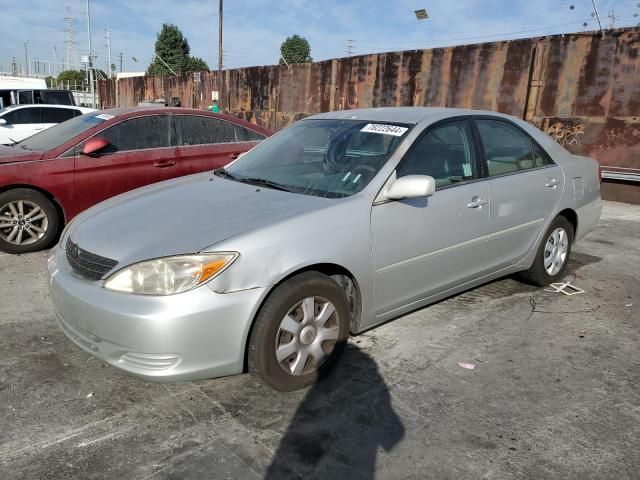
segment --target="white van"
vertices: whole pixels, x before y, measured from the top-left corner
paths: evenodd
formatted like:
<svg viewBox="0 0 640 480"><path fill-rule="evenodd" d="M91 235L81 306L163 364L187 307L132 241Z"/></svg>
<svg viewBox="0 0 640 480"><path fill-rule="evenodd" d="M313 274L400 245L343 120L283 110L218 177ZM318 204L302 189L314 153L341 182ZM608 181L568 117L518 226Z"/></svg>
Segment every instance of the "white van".
<svg viewBox="0 0 640 480"><path fill-rule="evenodd" d="M20 77L0 76L0 109L13 105L34 104L50 104L75 106L75 101L72 92L67 90L48 89L44 79L34 78Z"/></svg>

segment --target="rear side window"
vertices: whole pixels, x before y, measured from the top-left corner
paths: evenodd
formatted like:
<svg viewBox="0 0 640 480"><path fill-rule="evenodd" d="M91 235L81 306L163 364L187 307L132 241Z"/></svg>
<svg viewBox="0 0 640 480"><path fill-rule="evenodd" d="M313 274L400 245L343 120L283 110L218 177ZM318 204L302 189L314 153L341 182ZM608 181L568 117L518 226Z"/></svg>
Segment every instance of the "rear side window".
<svg viewBox="0 0 640 480"><path fill-rule="evenodd" d="M109 140L110 144L103 153L109 153L147 149L169 147L171 144L170 138L169 117L166 115L156 115L135 118L123 121L107 129L98 135Z"/></svg>
<svg viewBox="0 0 640 480"><path fill-rule="evenodd" d="M489 176L496 176L535 168L536 164L534 159L531 140L527 135L514 126L502 121L481 119L476 121L484 149Z"/></svg>
<svg viewBox="0 0 640 480"><path fill-rule="evenodd" d="M265 136L252 130L248 128L243 127L239 125L234 125L234 129L236 138L236 141L240 142L249 141L260 141L266 138Z"/></svg>
<svg viewBox="0 0 640 480"><path fill-rule="evenodd" d="M42 123L42 108L38 107L34 108L22 108L12 111L8 113L2 117L6 120L8 124L29 124Z"/></svg>
<svg viewBox="0 0 640 480"><path fill-rule="evenodd" d="M74 117L75 113L75 109L55 108L49 108L43 107L43 118L42 123L61 123Z"/></svg>
<svg viewBox="0 0 640 480"><path fill-rule="evenodd" d="M534 143L532 142L533 153L536 167L541 167L554 164L549 155Z"/></svg>
<svg viewBox="0 0 640 480"><path fill-rule="evenodd" d="M433 128L415 142L396 170L398 177L415 174L432 176L436 182L436 187L444 187L477 178L475 163L475 155L470 127L467 121L454 121Z"/></svg>
<svg viewBox="0 0 640 480"><path fill-rule="evenodd" d="M215 118L195 115L175 115L176 130L178 137L178 145L185 146L210 144L236 142L236 138L235 125L229 122Z"/></svg>

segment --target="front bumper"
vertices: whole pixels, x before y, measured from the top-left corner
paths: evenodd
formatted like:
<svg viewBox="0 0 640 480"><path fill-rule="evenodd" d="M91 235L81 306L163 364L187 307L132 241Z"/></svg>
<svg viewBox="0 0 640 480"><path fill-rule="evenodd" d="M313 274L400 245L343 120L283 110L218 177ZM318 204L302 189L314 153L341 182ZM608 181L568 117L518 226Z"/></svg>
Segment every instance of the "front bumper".
<svg viewBox="0 0 640 480"><path fill-rule="evenodd" d="M71 340L92 355L115 367L147 380L163 382L186 381L237 374L243 371L245 345L252 321L262 300L266 294L267 288L258 288L230 293L216 293L206 285L181 294L170 296L145 296L115 292L102 288L101 282L90 281L75 274L67 263L64 250L58 247L51 252L48 264L50 294L53 302L58 325Z"/></svg>

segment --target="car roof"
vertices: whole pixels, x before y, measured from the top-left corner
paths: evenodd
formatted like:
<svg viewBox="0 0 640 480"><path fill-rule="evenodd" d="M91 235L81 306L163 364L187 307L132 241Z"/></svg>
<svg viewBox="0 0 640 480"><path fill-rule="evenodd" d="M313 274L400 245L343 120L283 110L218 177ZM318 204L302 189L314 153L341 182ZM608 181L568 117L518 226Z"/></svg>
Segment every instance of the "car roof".
<svg viewBox="0 0 640 480"><path fill-rule="evenodd" d="M93 111L93 109L71 105L49 104L21 104L17 105L11 105L4 108L0 110L0 114L7 111L28 108L34 108L45 107L49 108L78 109L82 110Z"/></svg>
<svg viewBox="0 0 640 480"><path fill-rule="evenodd" d="M372 108L345 110L322 113L308 117L304 120L313 119L348 119L381 122L392 122L412 124L417 124L432 117L449 115L453 116L470 115L490 115L502 117L509 117L496 112L455 108L433 107L381 107L379 108Z"/></svg>
<svg viewBox="0 0 640 480"><path fill-rule="evenodd" d="M148 106L137 106L135 107L125 107L100 110L100 114L111 115L122 119L136 116L136 114L144 113L149 115L158 114L173 114L194 115L209 116L214 118L218 118L232 122L238 125L247 127L257 132L269 136L273 133L265 128L258 125L235 116L221 113L215 113L208 110L182 107Z"/></svg>

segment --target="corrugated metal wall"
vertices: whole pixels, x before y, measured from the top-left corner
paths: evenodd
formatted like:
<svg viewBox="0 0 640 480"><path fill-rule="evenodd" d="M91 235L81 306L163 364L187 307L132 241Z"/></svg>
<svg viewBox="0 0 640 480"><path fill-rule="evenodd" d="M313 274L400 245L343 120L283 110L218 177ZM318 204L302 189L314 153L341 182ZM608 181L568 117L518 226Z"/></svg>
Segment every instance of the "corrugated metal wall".
<svg viewBox="0 0 640 480"><path fill-rule="evenodd" d="M545 130L571 151L596 157L603 165L640 168L640 28L610 30L603 36L597 33L584 33L431 49L374 54L287 67L273 66L253 67L200 74L200 82L191 73L173 77L150 77L119 80L117 96L115 81L102 81L98 86L103 107L136 105L140 102L179 96L182 106L204 108L211 103L211 91L220 91L220 109L275 130L279 129L304 116L325 111L371 107L419 105L456 107L495 110L524 118Z"/></svg>

